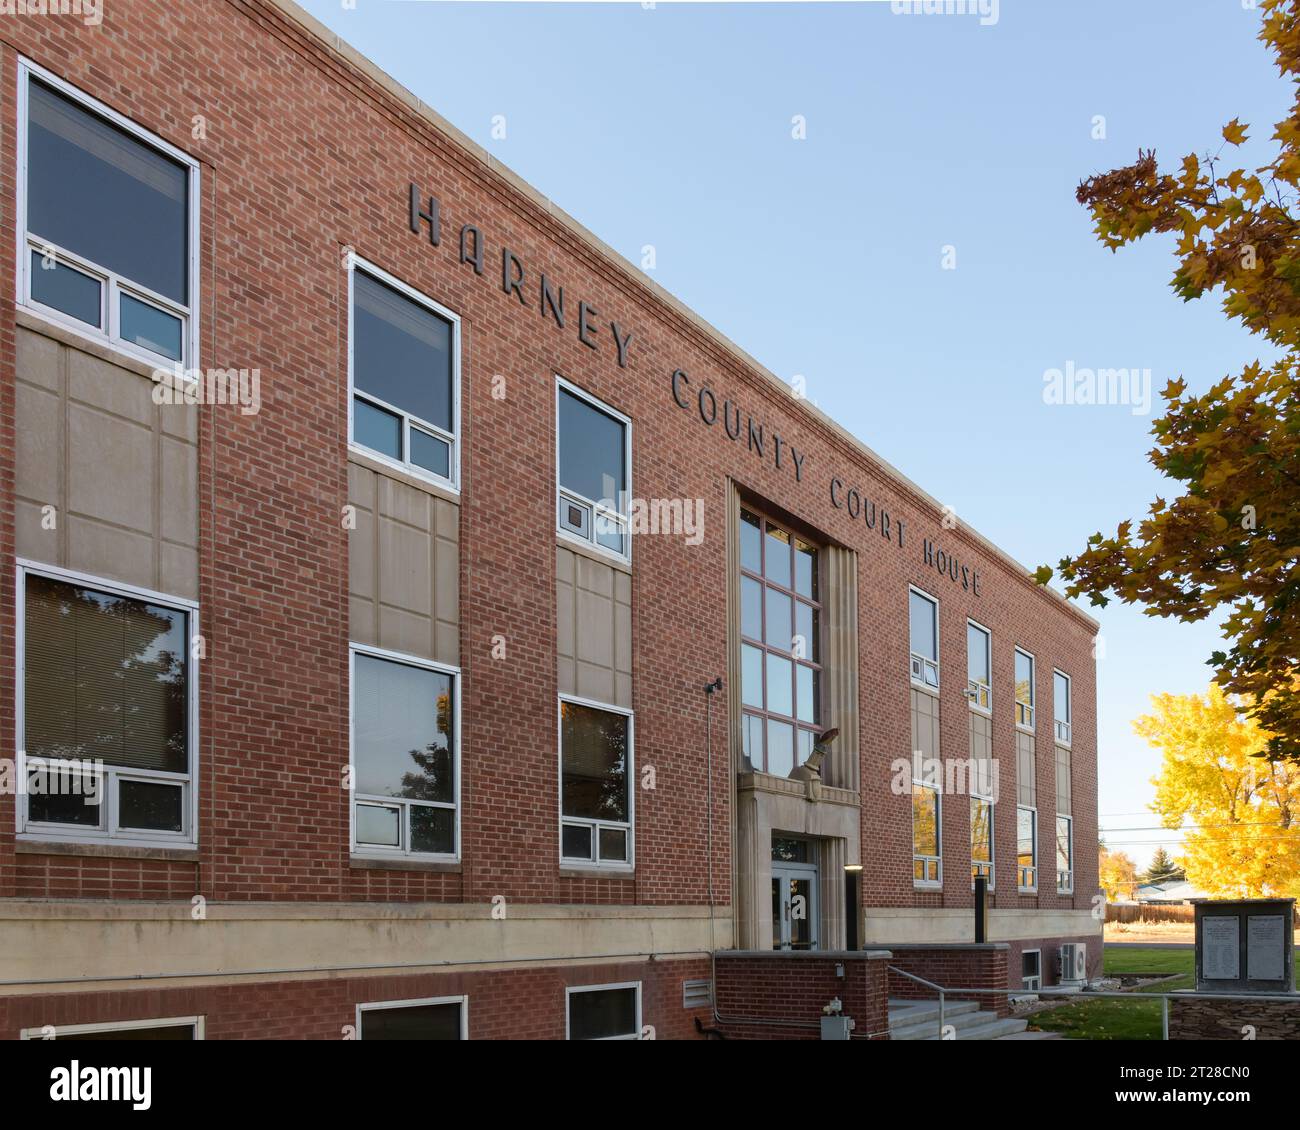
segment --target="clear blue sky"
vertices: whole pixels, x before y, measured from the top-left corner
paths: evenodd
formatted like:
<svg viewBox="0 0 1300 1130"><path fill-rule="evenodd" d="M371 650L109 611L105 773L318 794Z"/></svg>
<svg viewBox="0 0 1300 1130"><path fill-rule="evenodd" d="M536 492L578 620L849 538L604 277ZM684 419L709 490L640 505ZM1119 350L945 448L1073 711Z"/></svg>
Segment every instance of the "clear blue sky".
<svg viewBox="0 0 1300 1130"><path fill-rule="evenodd" d="M1172 244L1158 240L1112 255L1097 244L1073 192L1080 178L1130 162L1139 147L1154 147L1163 164L1220 147L1220 126L1239 116L1256 138L1238 154L1247 165L1264 164L1272 123L1282 118L1289 94L1256 36L1260 17L1236 0L1002 0L995 26L971 16L894 15L888 3L784 4L576 4L452 3L430 0L306 0L305 7L634 263L647 243L657 250L653 277L780 376L804 375L811 399L1024 564L1054 563L1095 531L1142 514L1163 483L1146 462L1151 419L1122 406L1044 405L1044 370L1074 366L1150 369L1155 390L1180 374L1197 390L1269 350L1221 315L1216 298L1185 305L1171 293ZM1116 831L1155 825L1146 810L1158 756L1130 731L1150 692L1203 690L1214 628L1167 623L1116 605L1100 613L1106 655L1098 662L1100 793L1103 835L1143 864L1165 831ZM804 115L808 139L791 140L791 118ZM944 245L956 247L956 271L940 268ZM1106 140L1092 139L1094 115L1105 115ZM493 116L505 115L506 138L492 138Z"/></svg>

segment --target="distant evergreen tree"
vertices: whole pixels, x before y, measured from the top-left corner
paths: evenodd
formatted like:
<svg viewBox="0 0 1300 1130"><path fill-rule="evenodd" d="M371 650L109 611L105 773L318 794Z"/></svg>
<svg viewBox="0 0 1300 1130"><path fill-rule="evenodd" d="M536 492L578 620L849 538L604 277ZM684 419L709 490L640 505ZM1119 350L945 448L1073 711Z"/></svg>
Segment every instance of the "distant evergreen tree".
<svg viewBox="0 0 1300 1130"><path fill-rule="evenodd" d="M1151 862L1144 876L1144 881L1150 883L1172 880L1181 880L1185 878L1184 872L1163 847L1158 847L1152 857Z"/></svg>

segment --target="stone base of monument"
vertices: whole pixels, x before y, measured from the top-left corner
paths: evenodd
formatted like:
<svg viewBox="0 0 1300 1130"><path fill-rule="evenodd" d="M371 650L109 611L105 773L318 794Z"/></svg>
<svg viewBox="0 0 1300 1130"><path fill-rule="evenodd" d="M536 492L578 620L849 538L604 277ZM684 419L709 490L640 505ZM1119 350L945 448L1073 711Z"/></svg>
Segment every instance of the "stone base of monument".
<svg viewBox="0 0 1300 1130"><path fill-rule="evenodd" d="M1168 1033L1170 1040L1300 1040L1300 993L1292 1000L1267 999L1251 1000L1227 999L1205 996L1189 990L1171 995L1169 1002Z"/></svg>

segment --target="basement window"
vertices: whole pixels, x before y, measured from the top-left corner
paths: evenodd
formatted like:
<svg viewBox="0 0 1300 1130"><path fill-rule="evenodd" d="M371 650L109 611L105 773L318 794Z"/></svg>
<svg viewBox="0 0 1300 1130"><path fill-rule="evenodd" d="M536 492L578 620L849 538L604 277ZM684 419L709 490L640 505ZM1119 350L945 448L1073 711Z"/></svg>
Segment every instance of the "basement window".
<svg viewBox="0 0 1300 1130"><path fill-rule="evenodd" d="M19 66L20 115L18 209L23 243L19 257L19 301L44 317L160 365L193 368L197 363L198 164L192 158L27 60Z"/></svg>
<svg viewBox="0 0 1300 1130"><path fill-rule="evenodd" d="M560 534L624 561L631 559L628 520L630 502L631 424L627 417L568 382L557 378L557 521Z"/></svg>
<svg viewBox="0 0 1300 1130"><path fill-rule="evenodd" d="M1042 988L1041 973L1041 949L1022 950L1022 989L1036 991Z"/></svg>
<svg viewBox="0 0 1300 1130"><path fill-rule="evenodd" d="M360 1040L458 1041L467 1039L468 998L464 996L448 997L361 1004L357 1006L356 1035Z"/></svg>
<svg viewBox="0 0 1300 1130"><path fill-rule="evenodd" d="M413 474L454 487L458 481L459 370L460 324L458 316L386 273L354 256L349 260L351 296L350 359L350 442L353 447Z"/></svg>
<svg viewBox="0 0 1300 1130"><path fill-rule="evenodd" d="M19 830L26 838L132 844L139 846L193 846L196 828L192 762L197 743L197 682L191 648L196 607L170 598L58 570L22 566L19 571L19 594L23 614L19 657L21 690L18 745L25 790L19 805Z"/></svg>
<svg viewBox="0 0 1300 1130"><path fill-rule="evenodd" d="M639 1038L641 1027L641 982L566 988L567 1040L635 1040Z"/></svg>

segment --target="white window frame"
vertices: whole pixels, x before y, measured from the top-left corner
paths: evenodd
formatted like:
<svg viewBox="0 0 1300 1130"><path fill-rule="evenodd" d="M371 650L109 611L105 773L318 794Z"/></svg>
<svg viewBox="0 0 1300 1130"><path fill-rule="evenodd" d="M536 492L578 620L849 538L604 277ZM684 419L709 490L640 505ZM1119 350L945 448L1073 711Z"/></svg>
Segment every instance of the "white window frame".
<svg viewBox="0 0 1300 1130"><path fill-rule="evenodd" d="M460 668L422 657L357 643L349 643L349 769L350 773L349 804L349 832L350 856L355 859L400 860L459 863L461 850L462 772L463 759L461 747L462 681ZM410 851L410 807L415 806L447 809L448 805L442 802L430 802L360 793L356 788L357 775L355 759L355 658L358 654L427 670L449 676L452 681L453 711L453 770L455 790L454 811L454 849L452 854ZM356 838L356 808L359 803L401 809L401 844L397 847L359 843Z"/></svg>
<svg viewBox="0 0 1300 1130"><path fill-rule="evenodd" d="M1022 949L1022 990L1038 992L1042 987L1042 955L1041 948ZM1029 954L1038 954L1038 960L1037 964L1038 972L1034 977L1026 977L1023 972L1023 957ZM1034 981L1032 985L1025 982Z"/></svg>
<svg viewBox="0 0 1300 1130"><path fill-rule="evenodd" d="M1029 694L1030 698L1028 706L1024 707L1015 696L1017 683L1015 676L1013 663L1013 703L1015 710L1014 720L1016 729L1029 734L1035 734L1036 694L1036 660L1034 654L1022 647L1016 646L1014 650L1017 655L1021 655L1027 658L1030 664ZM1022 708L1027 710L1028 722L1022 722L1021 718Z"/></svg>
<svg viewBox="0 0 1300 1130"><path fill-rule="evenodd" d="M154 1028L174 1027L187 1025L192 1026L195 1040L205 1040L205 1017L200 1015L165 1018L153 1018L141 1020L67 1025L51 1025L21 1029L19 1040L46 1040L52 1038L45 1035L46 1028L54 1028L54 1040L59 1036L131 1031Z"/></svg>
<svg viewBox="0 0 1300 1130"><path fill-rule="evenodd" d="M1058 895L1072 895L1074 890L1073 883L1073 866L1074 856L1073 833L1073 816L1068 814L1057 813L1057 821L1066 820L1068 825L1067 839L1070 868L1064 872L1056 868L1056 860L1053 861L1057 879L1056 888ZM1059 841L1059 832L1054 827L1053 852L1055 857L1057 845Z"/></svg>
<svg viewBox="0 0 1300 1130"><path fill-rule="evenodd" d="M1071 676L1057 668L1053 668L1053 719L1055 740L1057 744L1068 747L1072 745L1072 680ZM1065 701L1066 709L1066 718L1064 722L1057 720L1057 697L1055 676L1058 675L1065 679L1066 685Z"/></svg>
<svg viewBox="0 0 1300 1130"><path fill-rule="evenodd" d="M912 850L912 875L914 888L930 890L941 889L943 884L942 829L943 801L942 789L938 783L932 784L913 778L912 783L913 789L919 787L932 790L935 800L935 822L937 855L918 855L915 850L916 841L915 814L914 808L912 814L911 842ZM918 879L915 876L915 865L917 861L936 862L936 880ZM911 803L911 795L909 791L909 807Z"/></svg>
<svg viewBox="0 0 1300 1130"><path fill-rule="evenodd" d="M1016 854L1017 876L1017 889L1019 893L1037 894L1038 888L1038 873L1040 868L1039 845L1039 829L1038 810L1035 806L1025 805L1017 805ZM1033 845L1033 865L1028 868L1023 867L1018 860L1020 855L1019 816L1020 811L1030 812L1033 817L1032 837ZM1032 885L1026 885L1023 881L1025 871L1030 871L1030 876L1033 880Z"/></svg>
<svg viewBox="0 0 1300 1130"><path fill-rule="evenodd" d="M590 499L560 485L561 442L560 437L560 392L567 392L624 425L624 472L626 500L633 499L632 458L632 419L557 373L554 410L556 510L556 529L559 537L623 564L631 565L632 543L630 515L604 505L600 500ZM598 517L615 521L623 526L626 552L621 555L595 541L595 521ZM579 535L560 522L560 511L567 499L588 512L587 536Z"/></svg>
<svg viewBox="0 0 1300 1130"><path fill-rule="evenodd" d="M565 1041L571 1040L570 1009L570 1000L573 995L594 992L631 989L635 989L636 1009L636 1030L634 1034L600 1038L605 1041L640 1040L643 1026L642 1001L642 981L626 981L624 982L574 986L565 986Z"/></svg>
<svg viewBox="0 0 1300 1130"><path fill-rule="evenodd" d="M910 680L912 685L937 696L941 685L940 670L940 602L936 596L914 585L909 585L909 594L914 593L930 602L934 609L934 628L935 660L910 651L911 625L910 621L911 607L910 594L908 603L909 615L908 627L910 660ZM925 681L925 675L929 667L933 669L935 683L931 684Z"/></svg>
<svg viewBox="0 0 1300 1130"><path fill-rule="evenodd" d="M194 158L30 60L21 56L18 61L17 118L16 243L16 293L18 306L88 341L103 344L133 359L143 360L174 373L178 365L184 374L198 367L199 349L201 193L199 163ZM187 167L187 216L188 222L187 307L113 271L56 246L27 229L28 135L28 89L32 77L63 94L91 114L120 129L155 151ZM57 262L94 277L100 284L100 327L93 327L31 297L31 251L45 254L52 248ZM181 359L177 361L119 337L120 294L126 294L182 320Z"/></svg>
<svg viewBox="0 0 1300 1130"><path fill-rule="evenodd" d="M349 450L403 472L436 484L454 493L459 493L462 419L461 412L461 365L462 343L461 320L459 315L375 264L352 251L347 256L347 292L348 440ZM448 431L355 386L354 377L355 327L354 280L358 270L450 323L452 328L451 369L452 432ZM359 443L354 437L354 406L358 396L374 406L401 419L403 460L399 460ZM449 478L410 461L410 435L413 427L449 445Z"/></svg>
<svg viewBox="0 0 1300 1130"><path fill-rule="evenodd" d="M469 1038L469 1026L468 1022L469 1002L468 994L450 996L358 1003L355 1009L355 1040L363 1040L363 1013L368 1012L417 1007L456 1004L460 1005L460 1039L466 1042Z"/></svg>
<svg viewBox="0 0 1300 1130"><path fill-rule="evenodd" d="M990 629L972 618L968 618L967 646L968 650L968 685L965 693L971 709L983 715L991 717L992 711L991 707L993 691L992 674L993 669L992 656L992 637ZM969 630L971 626L984 635L985 647L985 655L988 674L988 683L983 688L983 701L980 700L981 685L969 679Z"/></svg>
<svg viewBox="0 0 1300 1130"><path fill-rule="evenodd" d="M199 721L199 660L193 655L193 641L199 630L199 606L197 602L84 573L17 558L16 564L15 669L15 739L17 780L24 783L16 808L17 837L23 841L51 843L87 843L122 846L196 848L198 843ZM28 817L27 774L25 743L25 706L26 578L31 573L57 581L161 606L185 614L187 734L189 769L185 774L104 764L100 824L97 828L31 821ZM180 833L119 828L117 783L120 779L180 784L183 791L181 807L185 826Z"/></svg>
<svg viewBox="0 0 1300 1130"><path fill-rule="evenodd" d="M561 867L570 870L597 870L615 873L632 873L635 869L635 781L635 719L633 710L611 704L567 694L559 694L556 712L556 725L558 768L559 859ZM627 763L628 817L627 823L565 816L563 802L564 764L562 704L566 702L623 716L627 719ZM563 831L566 824L591 828L595 854L599 857L599 833L601 828L620 829L626 831L627 861L600 862L599 858L584 859L565 856Z"/></svg>

